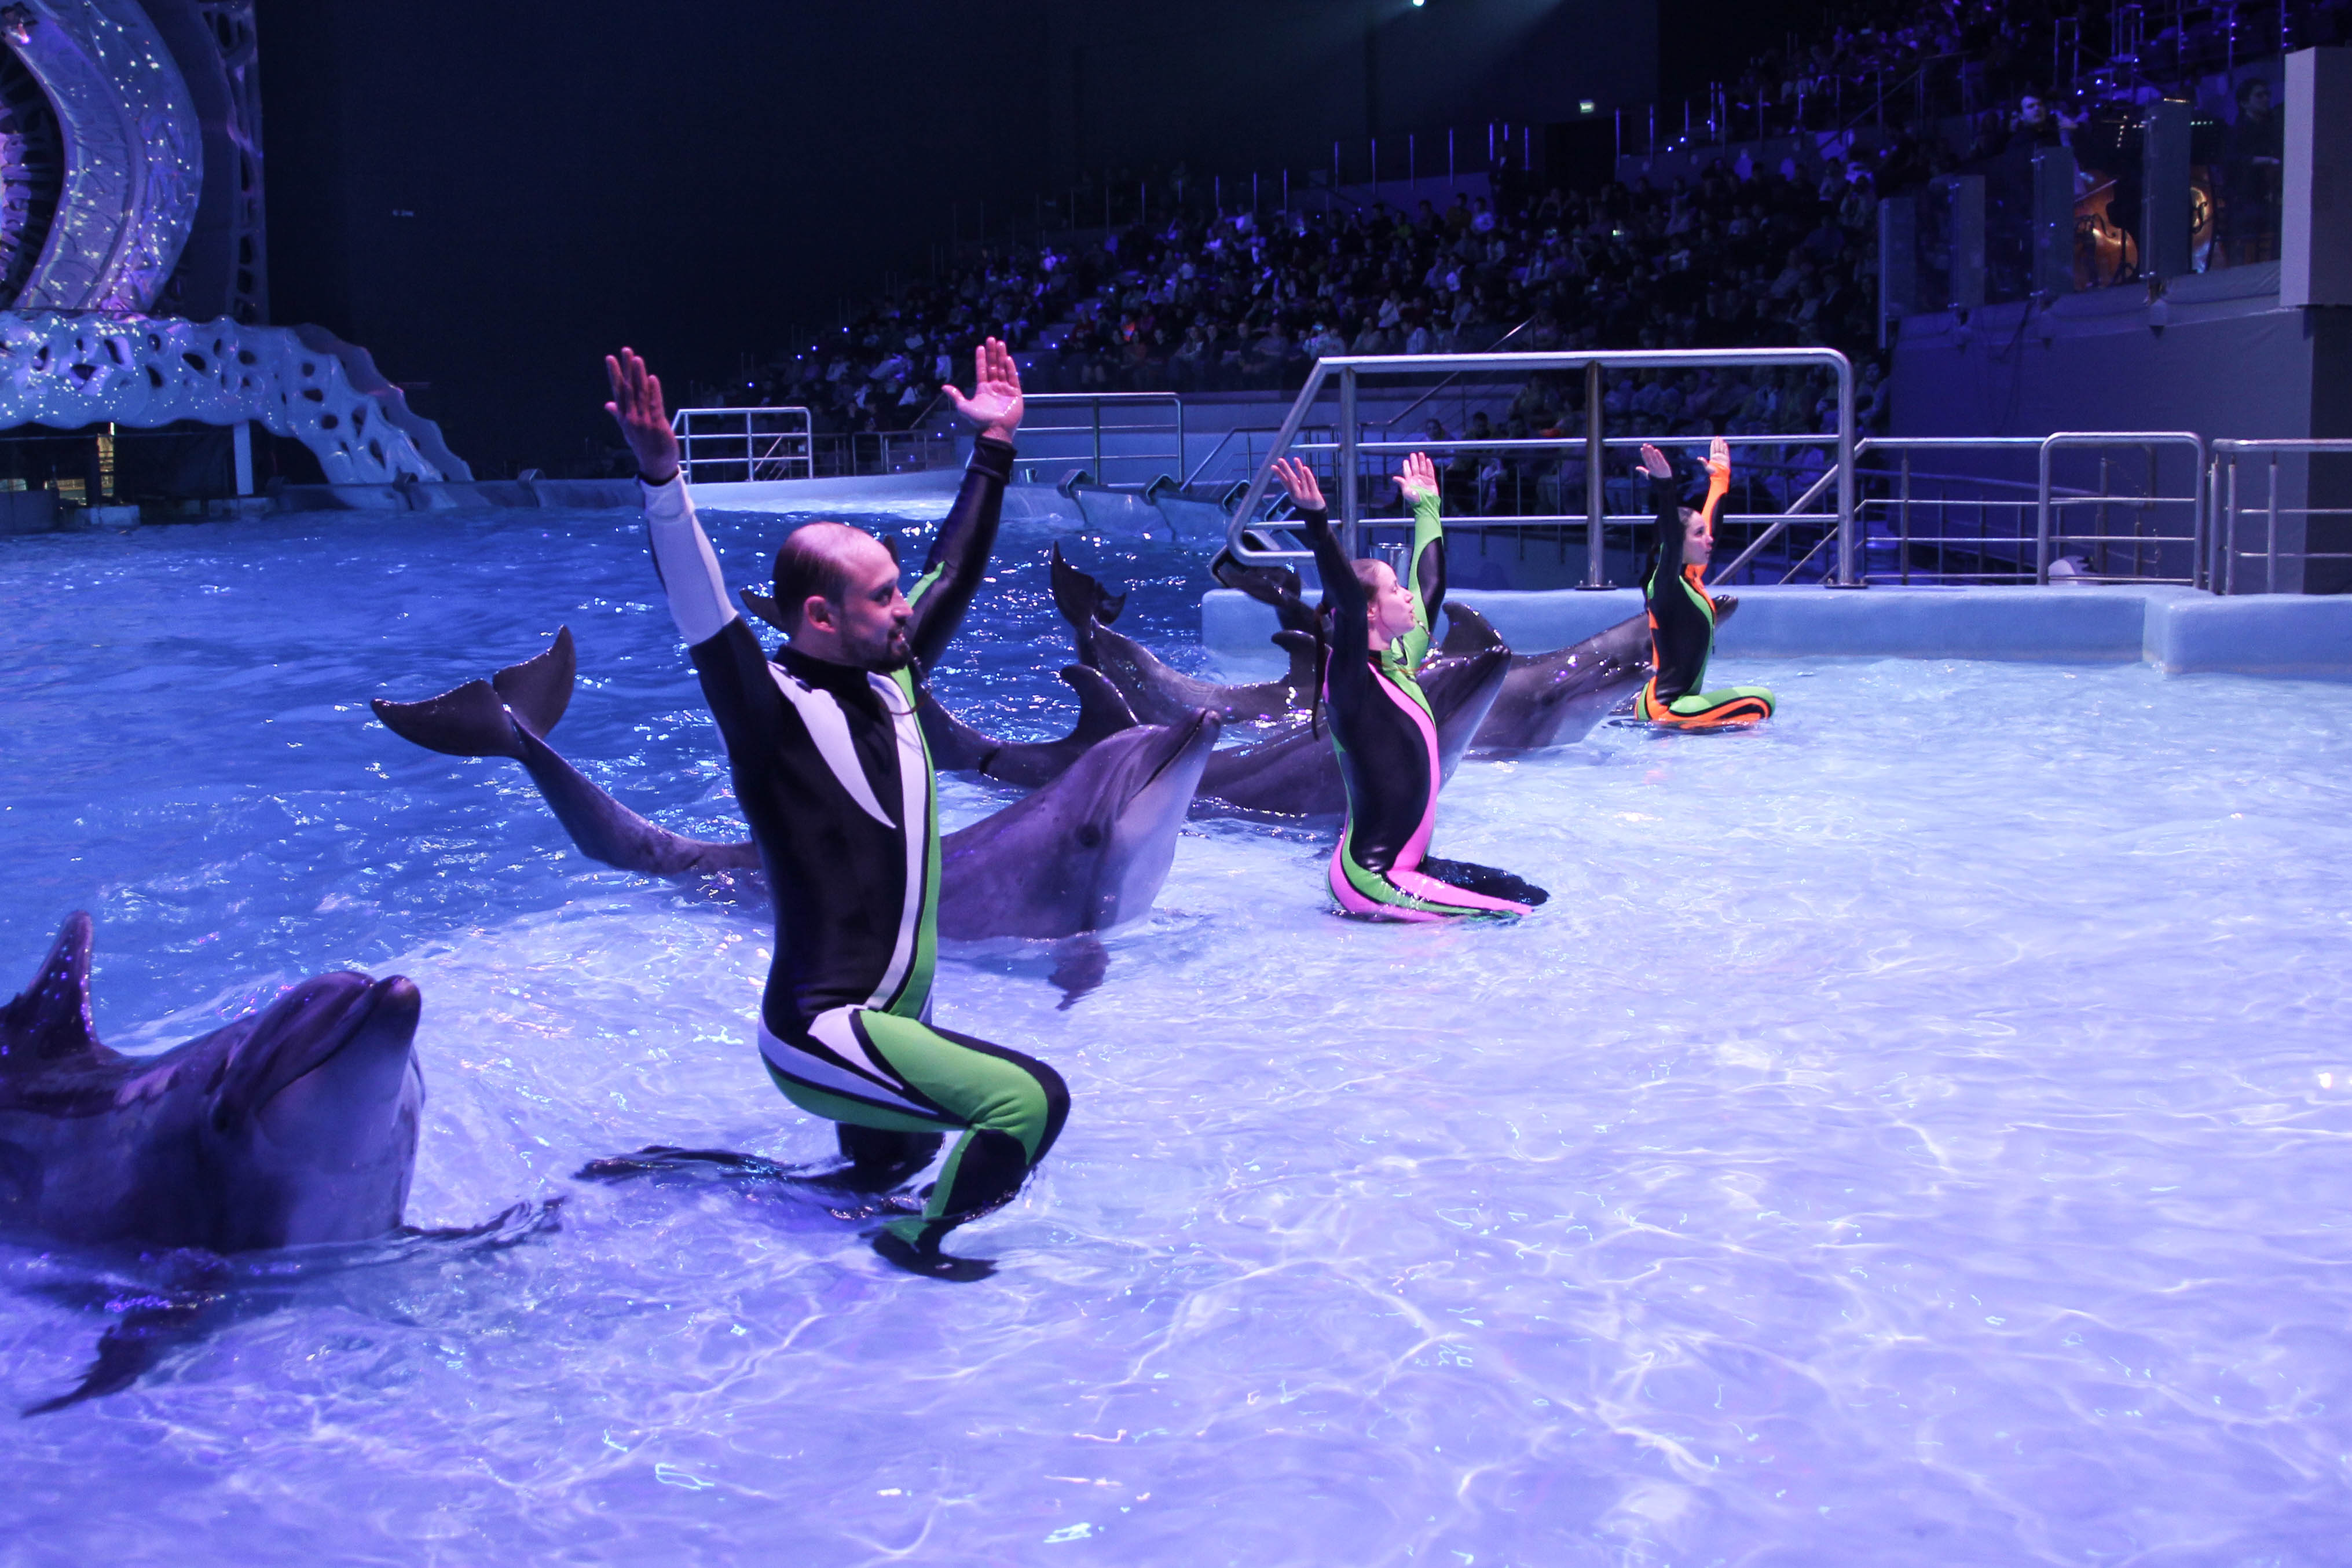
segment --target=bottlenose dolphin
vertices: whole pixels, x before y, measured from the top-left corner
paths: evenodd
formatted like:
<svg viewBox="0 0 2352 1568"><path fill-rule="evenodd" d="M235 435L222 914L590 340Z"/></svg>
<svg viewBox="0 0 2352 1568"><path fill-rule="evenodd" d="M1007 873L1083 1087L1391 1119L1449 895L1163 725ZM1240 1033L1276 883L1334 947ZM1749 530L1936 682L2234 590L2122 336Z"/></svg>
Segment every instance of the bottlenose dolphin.
<svg viewBox="0 0 2352 1568"><path fill-rule="evenodd" d="M76 1245L123 1244L223 1253L380 1237L400 1226L414 1166L425 1089L412 1046L421 1002L412 982L346 972L308 978L267 1008L159 1055L127 1058L95 1039L88 1000L91 920L79 911L68 917L34 983L0 1011L0 1232Z"/></svg>
<svg viewBox="0 0 2352 1568"><path fill-rule="evenodd" d="M1222 726L1214 714L1196 711L1180 725L1134 725L1096 741L1039 792L982 821L941 837L940 935L956 941L1011 937L1050 940L1099 931L1142 915L1166 878L1179 828ZM669 833L630 811L574 769L541 738L568 702L576 664L568 627L540 656L415 704L373 700L376 715L394 732L427 749L460 756L506 756L521 762L578 848L589 858L623 869L667 876L757 870L760 859L751 842L712 843Z"/></svg>
<svg viewBox="0 0 2352 1568"><path fill-rule="evenodd" d="M1579 742L1648 677L1651 668L1651 636L1646 615L1633 616L1567 648L1534 655L1514 655L1502 689L1473 744L1477 752L1506 753ZM1466 652L1486 646L1494 636L1482 615L1465 605L1447 604L1451 625L1441 652ZM1715 596L1718 625L1738 608L1737 598Z"/></svg>
<svg viewBox="0 0 2352 1568"><path fill-rule="evenodd" d="M1173 723L1192 711L1207 709L1227 721L1276 718L1308 706L1320 680L1319 647L1310 631L1285 628L1273 638L1290 658L1289 669L1282 679L1248 685L1223 685L1198 679L1173 670L1141 644L1108 628L1125 605L1125 595L1109 595L1098 581L1067 562L1055 544L1049 562L1054 602L1073 628L1080 662L1103 672L1116 687L1138 718L1147 723Z"/></svg>

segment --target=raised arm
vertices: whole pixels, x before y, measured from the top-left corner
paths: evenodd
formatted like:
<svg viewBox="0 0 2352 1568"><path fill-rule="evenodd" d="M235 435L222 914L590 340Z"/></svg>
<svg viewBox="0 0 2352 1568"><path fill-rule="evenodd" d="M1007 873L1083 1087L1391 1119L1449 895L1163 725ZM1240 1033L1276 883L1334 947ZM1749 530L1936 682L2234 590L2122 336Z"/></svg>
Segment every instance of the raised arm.
<svg viewBox="0 0 2352 1568"><path fill-rule="evenodd" d="M1014 453L1013 441L1024 407L1017 365L1004 343L992 337L975 350L975 386L970 398L950 385L945 389L961 415L982 427L955 502L935 536L919 577L908 595L912 616L908 636L917 658L928 668L944 654L985 574L999 527L1003 488L1010 477Z"/></svg>
<svg viewBox="0 0 2352 1568"><path fill-rule="evenodd" d="M1326 603L1330 612L1330 648L1326 680L1335 698L1370 677L1367 658L1369 651L1368 599L1331 528L1317 477L1303 461L1278 458L1274 466L1275 476L1289 492L1316 559Z"/></svg>
<svg viewBox="0 0 2352 1568"><path fill-rule="evenodd" d="M1432 643L1437 614L1444 602L1446 583L1440 490L1433 465L1425 452L1409 456L1396 482L1414 518L1407 588L1414 602L1415 627L1402 640L1407 665L1417 668Z"/></svg>
<svg viewBox="0 0 2352 1568"><path fill-rule="evenodd" d="M770 751L758 742L781 721L782 700L770 678L759 642L729 600L716 556L698 521L677 463L677 442L668 425L659 383L632 349L606 360L613 397L608 405L636 459L650 551L673 616L693 658L705 694L732 758L753 767Z"/></svg>
<svg viewBox="0 0 2352 1568"><path fill-rule="evenodd" d="M1640 450L1643 466L1651 477L1651 489L1657 521L1657 568L1653 581L1663 585L1680 574L1684 560L1685 536L1680 512L1679 495L1673 482L1673 469L1669 461L1656 447L1645 444Z"/></svg>
<svg viewBox="0 0 2352 1568"><path fill-rule="evenodd" d="M1708 486L1702 511L1707 532L1711 541L1719 505L1727 494L1731 477L1731 467L1728 445L1723 437L1717 437L1711 441L1706 465Z"/></svg>
<svg viewBox="0 0 2352 1568"><path fill-rule="evenodd" d="M636 459L650 552L674 619L689 647L708 640L737 616L710 543L699 526L679 469L677 441L668 424L660 384L633 350L625 347L605 361L613 399L606 404Z"/></svg>

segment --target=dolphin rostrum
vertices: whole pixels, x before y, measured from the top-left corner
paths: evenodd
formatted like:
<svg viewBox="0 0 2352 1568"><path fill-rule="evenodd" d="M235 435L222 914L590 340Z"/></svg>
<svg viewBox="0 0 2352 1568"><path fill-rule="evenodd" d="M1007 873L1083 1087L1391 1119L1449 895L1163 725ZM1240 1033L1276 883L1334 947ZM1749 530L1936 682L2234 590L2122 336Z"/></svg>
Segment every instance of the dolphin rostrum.
<svg viewBox="0 0 2352 1568"><path fill-rule="evenodd" d="M88 989L92 922L80 912L68 917L35 982L0 1010L0 1231L75 1245L121 1244L224 1253L381 1237L400 1226L413 1172L425 1089L412 1046L421 1007L417 988L405 978L336 973L306 979L268 1007L159 1055L127 1057L99 1043L91 1027Z"/></svg>
<svg viewBox="0 0 2352 1568"><path fill-rule="evenodd" d="M1050 940L1098 931L1139 917L1148 910L1171 864L1175 838L1222 726L1214 714L1196 711L1179 725L1131 725L1094 741L1037 793L941 839L940 935L959 942L1006 937ZM498 755L520 761L580 851L621 869L667 876L757 870L761 862L752 842L710 843L669 833L627 809L567 763L542 737L568 702L576 663L568 628L548 649L523 663L415 704L373 700L376 715L394 732L430 750L463 756Z"/></svg>
<svg viewBox="0 0 2352 1568"><path fill-rule="evenodd" d="M1311 633L1286 627L1273 638L1289 657L1290 666L1283 679L1249 685L1229 686L1201 680L1172 669L1141 644L1108 628L1125 605L1125 595L1110 596L1097 580L1067 562L1055 544L1049 561L1054 601L1072 627L1081 663L1100 670L1116 686L1138 718L1147 723L1173 723L1194 710L1208 710L1227 721L1276 718L1307 707L1320 681L1319 649Z"/></svg>

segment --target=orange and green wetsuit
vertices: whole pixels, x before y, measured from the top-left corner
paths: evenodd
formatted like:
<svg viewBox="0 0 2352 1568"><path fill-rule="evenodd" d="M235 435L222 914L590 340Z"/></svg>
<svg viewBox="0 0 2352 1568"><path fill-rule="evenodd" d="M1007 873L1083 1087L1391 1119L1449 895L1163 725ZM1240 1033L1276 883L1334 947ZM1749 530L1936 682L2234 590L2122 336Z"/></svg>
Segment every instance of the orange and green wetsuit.
<svg viewBox="0 0 2352 1568"><path fill-rule="evenodd" d="M1654 674L1635 701L1639 716L1660 727L1686 731L1709 731L1748 726L1772 714L1775 698L1763 688L1735 687L1711 691L1701 690L1713 647L1717 610L1704 589L1704 566L1684 563L1685 527L1674 482L1653 479L1651 488L1656 500L1658 547L1654 564L1643 588L1652 637ZM1711 527L1717 507L1728 489L1728 472L1712 475L1704 512Z"/></svg>

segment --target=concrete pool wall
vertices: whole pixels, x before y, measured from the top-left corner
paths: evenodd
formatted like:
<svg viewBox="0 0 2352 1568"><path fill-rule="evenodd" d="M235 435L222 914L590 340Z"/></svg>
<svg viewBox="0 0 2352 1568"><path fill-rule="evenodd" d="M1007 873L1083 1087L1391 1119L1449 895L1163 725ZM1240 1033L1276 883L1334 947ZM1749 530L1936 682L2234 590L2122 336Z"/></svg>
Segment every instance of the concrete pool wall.
<svg viewBox="0 0 2352 1568"><path fill-rule="evenodd" d="M2006 659L2059 662L2147 662L2168 673L2215 671L2352 680L2352 596L2253 595L2221 597L2186 587L2113 585L1897 587L1842 591L1808 586L1738 588L1739 609L1719 630L1717 651L1731 658L1833 657ZM1642 611L1639 593L1622 588L1591 592L1460 591L1448 597L1480 610L1518 652L1538 652L1570 646ZM1203 643L1220 657L1273 656L1274 612L1236 592L1218 589L1203 596Z"/></svg>

